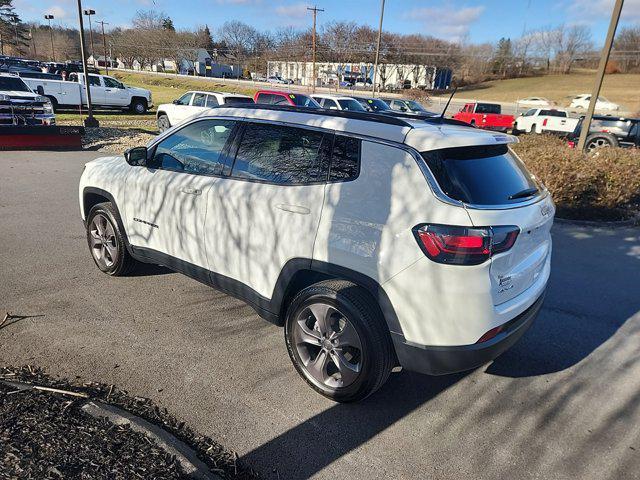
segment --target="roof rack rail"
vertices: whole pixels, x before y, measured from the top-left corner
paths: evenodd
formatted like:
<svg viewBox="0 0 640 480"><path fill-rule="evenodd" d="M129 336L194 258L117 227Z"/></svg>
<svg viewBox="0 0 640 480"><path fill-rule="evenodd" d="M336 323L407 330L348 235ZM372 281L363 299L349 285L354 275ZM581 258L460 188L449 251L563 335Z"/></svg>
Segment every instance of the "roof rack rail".
<svg viewBox="0 0 640 480"><path fill-rule="evenodd" d="M232 108L258 110L284 111L300 113L308 113L318 115L367 121L399 126L413 128L412 124L402 119L395 116L365 112L362 112L333 110L285 105L253 104L231 104L227 105L223 105L215 108Z"/></svg>
<svg viewBox="0 0 640 480"><path fill-rule="evenodd" d="M462 121L451 118L446 118L439 115L420 114L399 112L394 111L393 116L398 117L424 121L429 123L440 124L447 124L452 125L465 126L470 127L470 124Z"/></svg>

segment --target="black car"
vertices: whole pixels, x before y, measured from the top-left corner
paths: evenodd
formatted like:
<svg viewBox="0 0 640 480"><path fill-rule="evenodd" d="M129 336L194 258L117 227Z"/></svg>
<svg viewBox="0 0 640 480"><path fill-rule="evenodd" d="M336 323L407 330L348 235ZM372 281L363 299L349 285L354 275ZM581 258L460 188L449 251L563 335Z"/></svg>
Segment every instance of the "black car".
<svg viewBox="0 0 640 480"><path fill-rule="evenodd" d="M384 114L398 117L422 119L429 117L435 117L438 115L429 111L421 112L404 112L392 109L385 101L379 98L351 96L364 107L366 111L373 113Z"/></svg>
<svg viewBox="0 0 640 480"><path fill-rule="evenodd" d="M594 116L592 120L585 146L585 151L591 151L598 148L609 147L620 147L625 148L640 147L640 118L628 118L608 116ZM572 133L568 135L568 138L570 146L576 146L580 136L584 117L581 117Z"/></svg>
<svg viewBox="0 0 640 480"><path fill-rule="evenodd" d="M414 100L410 99L394 98L382 98L382 100L389 105L392 110L409 113L413 113L427 115L437 115L436 113L428 110L422 105L418 102Z"/></svg>

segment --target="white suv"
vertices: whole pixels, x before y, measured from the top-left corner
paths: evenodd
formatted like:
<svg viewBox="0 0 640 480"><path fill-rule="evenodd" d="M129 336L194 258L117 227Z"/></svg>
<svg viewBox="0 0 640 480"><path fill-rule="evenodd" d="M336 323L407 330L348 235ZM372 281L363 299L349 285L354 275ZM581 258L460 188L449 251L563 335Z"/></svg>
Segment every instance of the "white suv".
<svg viewBox="0 0 640 480"><path fill-rule="evenodd" d="M87 164L79 185L80 206L91 254L99 269L110 275L125 275L139 262L158 263L245 300L265 319L283 326L288 352L298 372L316 391L338 401L357 401L379 389L395 366L435 376L475 368L495 358L523 335L541 307L550 269L552 224L555 208L548 192L508 147L517 138L457 125L455 121L402 119L383 115L274 106L256 105L213 109L157 137L148 146L130 149L122 156L97 159Z"/></svg>
<svg viewBox="0 0 640 480"><path fill-rule="evenodd" d="M254 103L253 99L246 95L222 92L194 91L189 91L169 104L162 104L158 106L156 115L158 128L161 133L168 129L193 116L200 114L209 109L224 105L249 104Z"/></svg>

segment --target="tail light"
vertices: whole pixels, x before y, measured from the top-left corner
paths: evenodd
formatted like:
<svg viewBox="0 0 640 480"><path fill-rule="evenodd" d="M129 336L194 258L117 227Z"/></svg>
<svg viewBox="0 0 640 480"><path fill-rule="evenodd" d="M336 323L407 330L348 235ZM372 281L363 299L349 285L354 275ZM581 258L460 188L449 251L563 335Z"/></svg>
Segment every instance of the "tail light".
<svg viewBox="0 0 640 480"><path fill-rule="evenodd" d="M576 146L576 142L574 141L568 141L568 143L567 143L569 148L575 148Z"/></svg>
<svg viewBox="0 0 640 480"><path fill-rule="evenodd" d="M546 128L548 121L548 120L546 117L543 121L543 126L545 126Z"/></svg>
<svg viewBox="0 0 640 480"><path fill-rule="evenodd" d="M467 227L431 224L424 224L414 227L413 232L420 247L427 257L438 263L457 265L479 265L495 254L509 250L514 244L520 231L517 226L479 227Z"/></svg>

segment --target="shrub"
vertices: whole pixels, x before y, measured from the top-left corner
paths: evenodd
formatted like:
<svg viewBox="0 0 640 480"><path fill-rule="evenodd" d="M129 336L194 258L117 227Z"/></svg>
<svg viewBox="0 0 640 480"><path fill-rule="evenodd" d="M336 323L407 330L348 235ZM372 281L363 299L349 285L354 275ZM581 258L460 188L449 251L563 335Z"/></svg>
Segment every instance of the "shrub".
<svg viewBox="0 0 640 480"><path fill-rule="evenodd" d="M552 194L557 207L558 216L565 218L605 220L617 220L631 217L638 212L640 204L640 149L605 148L589 155L567 146L566 141L551 135L527 135L520 137L520 143L515 145L514 149L534 175L544 183Z"/></svg>

